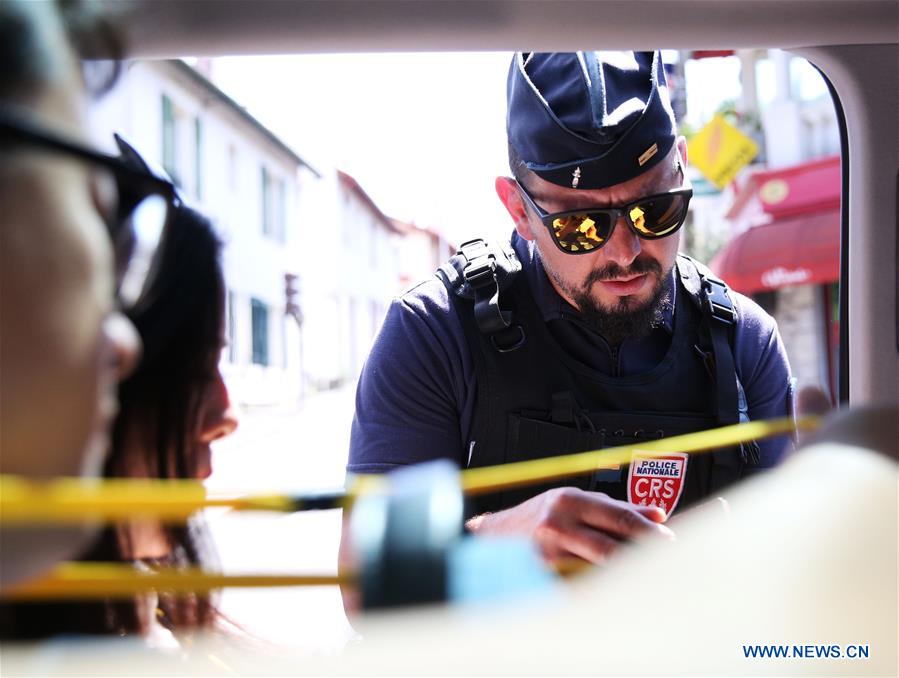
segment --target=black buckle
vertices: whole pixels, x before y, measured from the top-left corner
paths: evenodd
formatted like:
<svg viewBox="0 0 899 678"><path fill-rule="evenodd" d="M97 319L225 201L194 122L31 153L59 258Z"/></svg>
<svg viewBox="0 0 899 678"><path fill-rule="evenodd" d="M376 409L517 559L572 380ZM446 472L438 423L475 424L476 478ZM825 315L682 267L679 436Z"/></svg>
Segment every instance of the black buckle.
<svg viewBox="0 0 899 678"><path fill-rule="evenodd" d="M703 281L703 291L704 289L703 302L707 311L716 319L728 325L733 325L736 321L736 315L733 304L726 293L727 289L726 285L718 281L705 278Z"/></svg>
<svg viewBox="0 0 899 678"><path fill-rule="evenodd" d="M466 282L470 285L472 289L479 289L488 284L497 284L495 274L496 266L495 261L492 256L488 256L480 261L470 261L464 270L463 275Z"/></svg>

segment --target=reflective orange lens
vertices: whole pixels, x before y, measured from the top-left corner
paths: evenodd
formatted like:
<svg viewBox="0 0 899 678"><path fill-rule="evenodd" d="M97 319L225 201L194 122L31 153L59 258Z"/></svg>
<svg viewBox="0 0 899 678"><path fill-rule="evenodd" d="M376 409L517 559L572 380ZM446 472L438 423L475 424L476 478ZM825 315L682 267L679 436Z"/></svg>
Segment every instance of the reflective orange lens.
<svg viewBox="0 0 899 678"><path fill-rule="evenodd" d="M666 195L637 203L628 210L628 219L633 228L646 237L653 238L663 237L677 229L683 221L687 200L681 195Z"/></svg>
<svg viewBox="0 0 899 678"><path fill-rule="evenodd" d="M553 231L557 242L564 250L572 252L587 251L600 247L604 244L608 235L608 225L609 219L602 215L594 215L583 213L553 219Z"/></svg>

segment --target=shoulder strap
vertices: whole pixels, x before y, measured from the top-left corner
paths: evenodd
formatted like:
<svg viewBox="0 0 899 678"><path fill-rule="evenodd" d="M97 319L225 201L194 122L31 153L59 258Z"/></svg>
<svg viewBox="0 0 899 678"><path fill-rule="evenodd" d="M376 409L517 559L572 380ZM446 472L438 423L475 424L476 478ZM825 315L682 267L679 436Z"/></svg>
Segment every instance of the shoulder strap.
<svg viewBox="0 0 899 678"><path fill-rule="evenodd" d="M726 283L698 261L686 255L678 254L677 267L681 281L693 300L701 309L713 352L717 395L717 414L720 425L736 424L743 419L742 413L747 409L745 394L737 376L733 350L733 336L738 317ZM758 463L758 446L754 443L742 445L740 451L743 462Z"/></svg>
<svg viewBox="0 0 899 678"><path fill-rule="evenodd" d="M513 312L500 306L500 294L511 286L521 269L521 264L511 245L488 242L482 239L475 239L462 244L456 254L438 268L437 274L452 293L461 298L473 301L475 321L480 332L491 337L491 341L497 349L503 351L514 350L523 342L524 336L520 326L513 326Z"/></svg>
<svg viewBox="0 0 899 678"><path fill-rule="evenodd" d="M680 254L677 260L677 268L683 285L703 313L704 323L708 331L714 356L716 382L717 386L717 408L719 423L723 425L736 423L739 419L739 410L735 364L730 339L730 335L736 322L736 314L733 303L729 297L727 285L703 266L691 258Z"/></svg>

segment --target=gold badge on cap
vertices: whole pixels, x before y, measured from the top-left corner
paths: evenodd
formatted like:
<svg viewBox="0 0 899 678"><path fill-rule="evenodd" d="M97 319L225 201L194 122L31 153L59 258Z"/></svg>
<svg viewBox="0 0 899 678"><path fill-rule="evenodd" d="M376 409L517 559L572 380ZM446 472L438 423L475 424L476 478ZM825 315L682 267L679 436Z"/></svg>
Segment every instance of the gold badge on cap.
<svg viewBox="0 0 899 678"><path fill-rule="evenodd" d="M639 166L643 167L642 166L658 152L658 147L657 143L655 143L647 149L639 156L638 160Z"/></svg>
<svg viewBox="0 0 899 678"><path fill-rule="evenodd" d="M577 188L581 174L581 168L577 167L574 171L572 175L572 185L571 183L572 188Z"/></svg>

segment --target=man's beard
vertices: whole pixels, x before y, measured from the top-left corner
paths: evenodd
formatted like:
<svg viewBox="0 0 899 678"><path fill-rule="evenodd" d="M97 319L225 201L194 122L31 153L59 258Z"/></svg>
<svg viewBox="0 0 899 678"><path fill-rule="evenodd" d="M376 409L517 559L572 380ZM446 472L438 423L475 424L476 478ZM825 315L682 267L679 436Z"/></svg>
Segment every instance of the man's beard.
<svg viewBox="0 0 899 678"><path fill-rule="evenodd" d="M660 262L648 257L638 257L626 270L613 262L592 271L579 286L571 285L560 278L555 271L547 269L555 281L576 305L586 323L595 329L611 344L618 344L624 340L636 340L649 335L652 330L662 324L664 314L671 306L671 291L668 283L670 270L663 273ZM592 287L598 282L611 279L632 277L644 274L655 276L655 285L648 299L639 303L631 296L621 296L612 307L601 305L592 294Z"/></svg>

